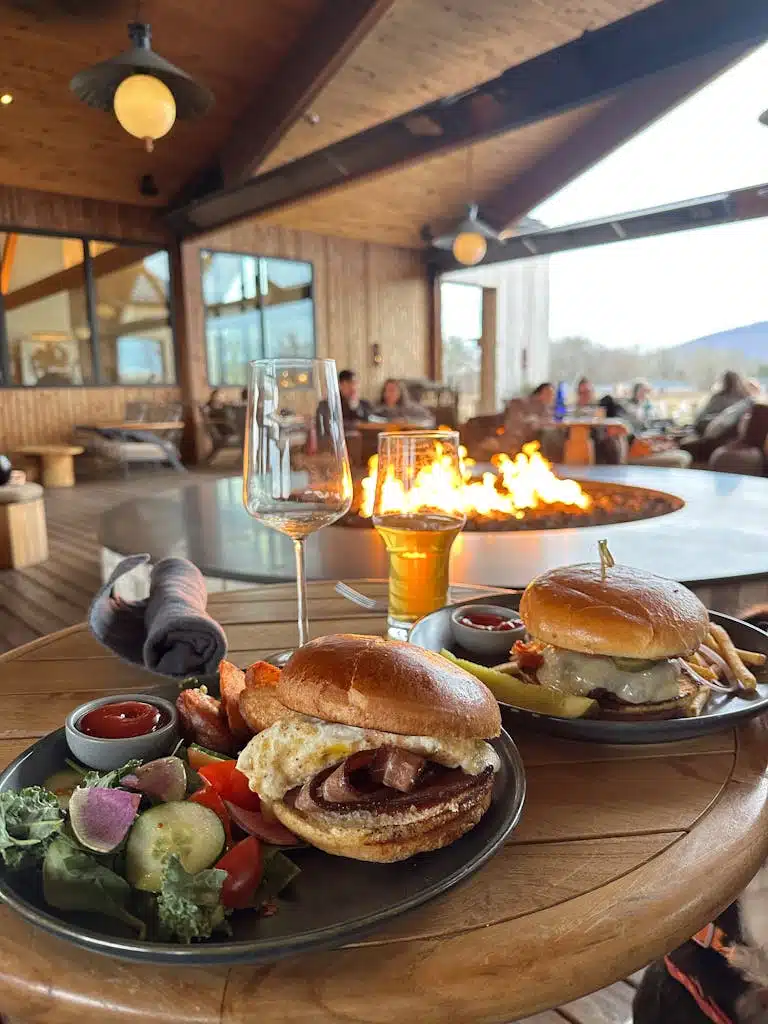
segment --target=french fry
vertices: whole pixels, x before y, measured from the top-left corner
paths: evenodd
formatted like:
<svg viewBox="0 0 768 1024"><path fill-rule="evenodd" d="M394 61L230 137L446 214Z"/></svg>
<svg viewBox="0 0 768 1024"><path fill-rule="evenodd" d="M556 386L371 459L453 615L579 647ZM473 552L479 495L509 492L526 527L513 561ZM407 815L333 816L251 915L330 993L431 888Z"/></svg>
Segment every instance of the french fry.
<svg viewBox="0 0 768 1024"><path fill-rule="evenodd" d="M724 628L715 624L711 624L710 632L717 641L720 653L733 672L742 687L746 689L756 689L756 679L753 673L749 670L741 659L730 637Z"/></svg>
<svg viewBox="0 0 768 1024"><path fill-rule="evenodd" d="M703 657L696 650L690 658L686 660L696 668L705 667L707 666L707 664Z"/></svg>
<svg viewBox="0 0 768 1024"><path fill-rule="evenodd" d="M768 658L765 654L749 651L736 648L736 652L739 657L744 663L746 665L759 668L764 666Z"/></svg>
<svg viewBox="0 0 768 1024"><path fill-rule="evenodd" d="M710 629L708 633L706 644L708 646L717 653L723 654L720 649L718 641L713 631L713 624L710 624Z"/></svg>
<svg viewBox="0 0 768 1024"><path fill-rule="evenodd" d="M688 712L688 717L696 717L700 716L706 707L710 696L710 691L702 686L691 702Z"/></svg>
<svg viewBox="0 0 768 1024"><path fill-rule="evenodd" d="M703 662L703 658L694 662L693 659L686 659L688 665L699 675L706 679L713 681L717 681L718 677L717 672L710 666Z"/></svg>

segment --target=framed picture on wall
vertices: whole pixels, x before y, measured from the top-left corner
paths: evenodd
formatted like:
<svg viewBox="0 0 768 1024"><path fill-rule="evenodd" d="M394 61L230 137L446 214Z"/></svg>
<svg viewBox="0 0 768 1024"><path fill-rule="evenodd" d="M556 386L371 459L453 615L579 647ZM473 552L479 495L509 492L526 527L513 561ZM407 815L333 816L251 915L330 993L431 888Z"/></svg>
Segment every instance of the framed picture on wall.
<svg viewBox="0 0 768 1024"><path fill-rule="evenodd" d="M21 377L22 384L26 386L57 385L79 385L83 383L78 341L60 333L40 333L19 341L19 353Z"/></svg>

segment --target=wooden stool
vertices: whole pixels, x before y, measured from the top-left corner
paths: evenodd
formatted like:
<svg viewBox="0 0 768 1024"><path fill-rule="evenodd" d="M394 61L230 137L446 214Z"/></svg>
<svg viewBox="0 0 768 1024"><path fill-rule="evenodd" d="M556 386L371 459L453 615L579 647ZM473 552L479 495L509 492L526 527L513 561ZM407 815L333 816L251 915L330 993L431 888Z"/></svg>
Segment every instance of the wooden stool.
<svg viewBox="0 0 768 1024"><path fill-rule="evenodd" d="M84 450L82 446L66 445L28 445L18 449L20 454L38 458L42 465L42 482L45 487L73 487L75 483L73 456L81 454Z"/></svg>
<svg viewBox="0 0 768 1024"><path fill-rule="evenodd" d="M21 485L7 485L0 487L0 569L24 568L45 561L48 557L48 545L43 490L39 484L28 483Z"/></svg>

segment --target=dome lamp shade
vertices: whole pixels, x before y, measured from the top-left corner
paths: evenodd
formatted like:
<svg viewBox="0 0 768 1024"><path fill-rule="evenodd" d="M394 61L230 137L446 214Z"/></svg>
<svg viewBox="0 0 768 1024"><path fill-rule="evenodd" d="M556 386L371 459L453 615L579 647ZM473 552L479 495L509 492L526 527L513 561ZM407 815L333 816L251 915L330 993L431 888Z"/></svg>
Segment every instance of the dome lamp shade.
<svg viewBox="0 0 768 1024"><path fill-rule="evenodd" d="M92 107L114 113L126 132L151 141L166 134L177 118L184 119L202 115L210 109L214 101L212 92L189 75L153 51L151 47L151 26L145 23L133 22L127 27L133 47L120 54L77 73L70 82L70 89L79 99Z"/></svg>

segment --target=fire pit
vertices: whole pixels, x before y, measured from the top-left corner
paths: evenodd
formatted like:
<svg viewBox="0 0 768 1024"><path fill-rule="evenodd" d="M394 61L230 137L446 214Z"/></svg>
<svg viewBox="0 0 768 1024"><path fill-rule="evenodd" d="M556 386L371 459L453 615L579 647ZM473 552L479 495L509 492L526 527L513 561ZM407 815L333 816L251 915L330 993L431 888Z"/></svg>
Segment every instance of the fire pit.
<svg viewBox="0 0 768 1024"><path fill-rule="evenodd" d="M493 470L480 473L474 461L467 458L463 448L461 470L464 483L461 499L467 518L465 531L496 532L571 528L607 525L657 517L679 510L685 502L664 492L619 484L563 479L554 473L551 465L538 450L538 444L530 443L517 456L499 455L492 460ZM364 529L370 527L376 481L376 456L369 461L369 473L358 487L352 511L341 520L339 525ZM397 482L393 481L391 501L393 509L397 508Z"/></svg>

